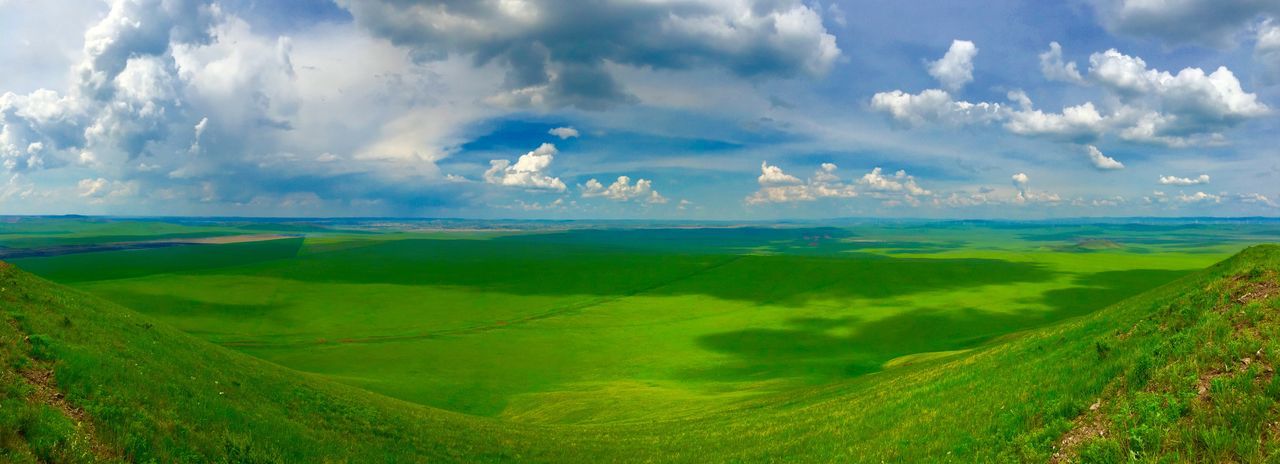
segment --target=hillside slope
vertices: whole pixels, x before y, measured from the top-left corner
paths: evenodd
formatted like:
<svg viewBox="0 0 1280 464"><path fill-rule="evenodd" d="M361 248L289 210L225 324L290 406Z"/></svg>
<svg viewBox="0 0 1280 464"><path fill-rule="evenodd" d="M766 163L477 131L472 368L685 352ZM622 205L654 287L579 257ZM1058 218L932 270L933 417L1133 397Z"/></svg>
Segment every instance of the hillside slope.
<svg viewBox="0 0 1280 464"><path fill-rule="evenodd" d="M1210 268L1124 302L1063 323L1006 337L966 353L918 362L816 388L761 397L737 408L691 418L675 416L650 422L563 426L538 426L467 416L402 402L293 371L206 343L126 309L0 264L0 387L0 461L319 462L462 461L716 461L729 460L870 461L1059 461L1114 462L1134 458L1145 461L1262 462L1280 457L1280 381L1274 376L1273 357L1280 345L1280 246L1256 246Z"/></svg>

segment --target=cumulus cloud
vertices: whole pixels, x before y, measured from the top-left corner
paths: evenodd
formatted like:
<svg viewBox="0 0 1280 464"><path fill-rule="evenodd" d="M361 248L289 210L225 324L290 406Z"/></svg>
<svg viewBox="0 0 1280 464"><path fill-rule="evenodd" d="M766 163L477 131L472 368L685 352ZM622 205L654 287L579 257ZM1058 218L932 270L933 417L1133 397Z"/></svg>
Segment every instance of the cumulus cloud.
<svg viewBox="0 0 1280 464"><path fill-rule="evenodd" d="M1004 127L1014 134L1033 136L1041 136L1049 138L1076 142L1093 140L1100 136L1107 128L1107 117L1100 114L1091 101L1080 105L1065 107L1061 113L1046 113L1040 110L1028 109L1010 112Z"/></svg>
<svg viewBox="0 0 1280 464"><path fill-rule="evenodd" d="M1251 204L1259 204L1274 208L1280 208L1280 204L1266 196L1258 193L1251 193L1247 194L1240 194L1236 196L1236 199L1241 202Z"/></svg>
<svg viewBox="0 0 1280 464"><path fill-rule="evenodd" d="M88 199L93 203L100 203L109 198L123 198L132 196L137 193L137 186L136 182L132 182L110 181L104 178L88 178L78 181L79 196Z"/></svg>
<svg viewBox="0 0 1280 464"><path fill-rule="evenodd" d="M1206 192L1198 191L1189 195L1181 192L1176 198L1177 201L1184 203L1218 203L1222 200L1219 195L1204 193Z"/></svg>
<svg viewBox="0 0 1280 464"><path fill-rule="evenodd" d="M885 205L890 206L905 204L917 207L920 203L920 197L925 197L933 195L932 191L920 187L913 176L909 175L903 170L897 171L891 175L886 175L880 167L876 167L871 171L863 175L857 182L859 186L867 191L869 196L883 200Z"/></svg>
<svg viewBox="0 0 1280 464"><path fill-rule="evenodd" d="M556 127L548 131L548 134L556 136L563 140L566 139L579 137L580 135L578 130L572 127Z"/></svg>
<svg viewBox="0 0 1280 464"><path fill-rule="evenodd" d="M871 100L871 109L887 114L897 124L907 127L912 127L930 123L943 123L959 125L984 123L1000 119L1002 115L1002 106L998 103L954 101L949 93L940 89L928 89L916 94L906 93L900 90L876 93Z"/></svg>
<svg viewBox="0 0 1280 464"><path fill-rule="evenodd" d="M70 81L64 89L0 94L0 169L16 172L69 168L83 172L36 174L39 180L55 183L83 177L117 179L149 192L128 209L145 212L148 199L162 200L165 212L184 212L195 200L219 204L201 211L261 212L256 206L323 203L333 207L329 212L386 205L385 212L406 212L464 201L462 188L441 189L448 182L434 164L464 141L460 128L496 110L479 101L500 85L501 77L477 70L472 60L447 60L417 65L386 41L370 37L351 24L313 24L299 32L300 40L274 35L268 30L251 30L248 23L207 0L112 0L84 35L83 48L68 70ZM70 195L44 199L74 204L80 196ZM73 191L80 186L74 182L45 191ZM327 181L341 175L342 182Z"/></svg>
<svg viewBox="0 0 1280 464"><path fill-rule="evenodd" d="M1206 174L1202 174L1197 177L1191 178L1192 177L1159 176L1159 183L1163 185L1173 185L1184 186L1206 184L1210 182L1210 176Z"/></svg>
<svg viewBox="0 0 1280 464"><path fill-rule="evenodd" d="M1075 62L1066 62L1063 57L1061 45L1057 42L1051 42L1049 50L1039 55L1041 70L1045 78L1052 81L1058 81L1074 83L1083 83L1084 79L1079 71Z"/></svg>
<svg viewBox="0 0 1280 464"><path fill-rule="evenodd" d="M357 23L373 33L411 50L415 58L423 62L455 54L472 56L478 65L496 63L507 69L504 92L491 101L515 106L574 107L596 110L635 100L605 67L605 63L656 69L687 69L699 66L719 67L741 76L769 76L824 75L841 53L834 37L824 28L820 12L799 0L642 2L638 3L616 0L589 2L562 0L539 2L492 0L467 2L423 3L388 0L338 2L350 11Z"/></svg>
<svg viewBox="0 0 1280 464"><path fill-rule="evenodd" d="M1105 155L1096 147L1092 145L1088 145L1085 147L1091 163L1097 170L1116 170L1123 169L1124 167L1123 163Z"/></svg>
<svg viewBox="0 0 1280 464"><path fill-rule="evenodd" d="M1030 179L1028 175L1020 172L1011 177L1015 191L1009 203L1021 205L1031 203L1055 205L1062 201L1061 197L1056 193L1037 191L1030 189Z"/></svg>
<svg viewBox="0 0 1280 464"><path fill-rule="evenodd" d="M1263 82L1269 84L1280 84L1280 21L1274 20L1268 20L1260 26L1257 33L1254 51L1254 60L1260 68L1260 76Z"/></svg>
<svg viewBox="0 0 1280 464"><path fill-rule="evenodd" d="M558 151L554 145L549 143L544 143L537 148L519 157L516 163L512 164L509 160L490 160L490 167L484 174L485 182L510 187L515 187L532 190L546 190L562 192L567 189L565 185L558 177L551 177L545 172L550 166Z"/></svg>
<svg viewBox="0 0 1280 464"><path fill-rule="evenodd" d="M644 179L637 179L633 185L629 176L623 175L607 187L594 178L588 180L585 185L581 187L581 194L584 198L599 197L621 202L636 200L651 204L665 204L668 200L652 188L652 181Z"/></svg>
<svg viewBox="0 0 1280 464"><path fill-rule="evenodd" d="M800 179L794 176L785 173L780 167L767 164L767 161L762 161L761 168L761 175L757 178L758 182L762 185L795 184L801 183Z"/></svg>
<svg viewBox="0 0 1280 464"><path fill-rule="evenodd" d="M833 163L823 163L811 177L803 181L796 177L785 173L778 167L762 162L761 170L762 174L756 179L762 188L746 198L746 203L752 205L770 203L785 203L817 200L823 198L851 198L858 195L853 185L843 182L836 173L838 166Z"/></svg>
<svg viewBox="0 0 1280 464"><path fill-rule="evenodd" d="M946 53L940 60L930 62L928 66L929 74L939 81L943 86L953 91L957 91L973 79L973 58L978 54L978 49L972 41L954 40Z"/></svg>
<svg viewBox="0 0 1280 464"><path fill-rule="evenodd" d="M1238 35L1260 17L1280 15L1280 3L1268 0L1095 0L1097 15L1105 27L1112 32L1158 39L1174 44L1197 43L1221 48L1225 48L1235 43Z"/></svg>
<svg viewBox="0 0 1280 464"><path fill-rule="evenodd" d="M1042 70L1048 79L1098 85L1109 94L1100 107L1091 101L1064 107L1059 113L1036 109L1028 94L1019 90L1008 91L1008 98L1016 104L1016 109L995 103L955 101L945 90L931 89L913 95L899 90L876 93L871 100L871 109L887 114L895 124L910 127L927 123L968 124L1002 121L1009 132L1020 135L1045 138L1074 143L1087 143L1109 134L1129 141L1178 147L1226 143L1223 131L1271 113L1270 108L1260 101L1257 94L1245 91L1234 73L1226 67L1219 67L1211 73L1192 67L1184 68L1176 74L1148 67L1144 60L1112 49L1091 55L1089 73L1081 74L1074 64L1063 62L1060 45L1053 43L1049 51L1040 55Z"/></svg>

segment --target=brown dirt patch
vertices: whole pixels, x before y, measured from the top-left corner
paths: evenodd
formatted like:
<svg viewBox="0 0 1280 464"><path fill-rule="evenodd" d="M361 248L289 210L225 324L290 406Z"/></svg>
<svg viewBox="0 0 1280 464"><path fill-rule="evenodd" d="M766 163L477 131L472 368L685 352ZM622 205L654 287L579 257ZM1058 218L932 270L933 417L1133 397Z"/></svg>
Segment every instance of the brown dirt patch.
<svg viewBox="0 0 1280 464"><path fill-rule="evenodd" d="M1076 418L1071 429L1065 433L1054 447L1055 451L1049 462L1057 464L1070 462L1072 458L1078 455L1079 447L1086 442L1095 438L1105 437L1108 429L1105 419L1101 413L1101 401L1099 400L1091 405L1087 412Z"/></svg>
<svg viewBox="0 0 1280 464"><path fill-rule="evenodd" d="M59 411L76 424L77 430L88 442L93 454L104 461L112 461L117 457L117 453L99 439L90 416L84 409L69 402L62 391L58 388L52 362L28 358L31 362L30 366L17 371L34 389L27 401L45 405ZM8 323L21 336L29 353L31 349L30 338L17 321L9 318Z"/></svg>
<svg viewBox="0 0 1280 464"><path fill-rule="evenodd" d="M1237 303L1242 304L1247 304L1256 301L1265 300L1274 296L1280 295L1280 278L1275 271L1268 270L1259 279L1246 281L1240 285L1233 291L1231 299ZM1243 276L1237 276L1234 280L1240 282L1246 278Z"/></svg>

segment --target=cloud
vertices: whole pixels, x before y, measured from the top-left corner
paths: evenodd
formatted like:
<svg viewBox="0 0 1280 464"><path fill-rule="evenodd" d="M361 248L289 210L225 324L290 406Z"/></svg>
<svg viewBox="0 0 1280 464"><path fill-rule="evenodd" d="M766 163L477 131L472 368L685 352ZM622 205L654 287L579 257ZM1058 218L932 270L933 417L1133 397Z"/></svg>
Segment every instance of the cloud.
<svg viewBox="0 0 1280 464"><path fill-rule="evenodd" d="M1030 180L1028 175L1022 172L1012 175L1011 179L1016 190L1009 202L1013 204L1023 205L1033 203L1055 205L1062 201L1061 197L1055 193L1041 191L1037 192L1029 188Z"/></svg>
<svg viewBox="0 0 1280 464"><path fill-rule="evenodd" d="M1183 194L1179 194L1176 198L1177 201L1184 203L1200 203L1204 202L1215 203L1219 203L1221 199L1220 195L1209 194L1199 191L1198 191L1191 195Z"/></svg>
<svg viewBox="0 0 1280 464"><path fill-rule="evenodd" d="M916 94L911 94L898 90L877 93L872 97L871 104L872 109L886 114L896 123L906 127L912 127L930 123L943 123L959 125L984 123L1000 119L1002 115L1002 106L998 103L954 101L949 93L940 89L928 89Z"/></svg>
<svg viewBox="0 0 1280 464"><path fill-rule="evenodd" d="M1079 71L1075 62L1065 62L1063 58L1061 45L1057 42L1051 42L1049 50L1039 55L1041 70L1044 77L1051 81L1059 81L1079 84L1084 82L1084 79Z"/></svg>
<svg viewBox="0 0 1280 464"><path fill-rule="evenodd" d="M1095 81L1116 91L1119 95L1128 97L1143 96L1154 98L1157 104L1171 119L1169 129L1181 134L1200 132L1205 125L1212 129L1233 126L1241 121L1266 115L1270 109L1258 99L1256 94L1245 92L1236 76L1224 65L1209 75L1199 68L1184 68L1175 75L1154 69L1148 69L1142 58L1130 57L1110 48L1106 52L1090 55L1090 73Z"/></svg>
<svg viewBox="0 0 1280 464"><path fill-rule="evenodd" d="M898 194L910 204L918 204L915 197L932 195L932 192L919 186L913 176L908 175L904 170L900 170L891 175L885 175L880 167L876 167L858 180L858 184L871 192L876 198L887 198Z"/></svg>
<svg viewBox="0 0 1280 464"><path fill-rule="evenodd" d="M484 173L485 182L510 187L516 187L531 190L548 190L562 192L566 190L566 186L559 178L548 176L545 172L549 167L558 151L554 145L549 143L544 143L537 148L519 157L517 161L513 166L508 160L490 160L491 167Z"/></svg>
<svg viewBox="0 0 1280 464"><path fill-rule="evenodd" d="M1096 147L1092 145L1087 145L1086 148L1089 158L1093 166L1099 170L1116 170L1123 169L1124 167L1123 163L1105 155Z"/></svg>
<svg viewBox="0 0 1280 464"><path fill-rule="evenodd" d="M200 121L193 126L194 134L191 145L188 150L189 153L194 154L198 154L200 151L200 141L204 133L208 126L208 117L202 117Z"/></svg>
<svg viewBox="0 0 1280 464"><path fill-rule="evenodd" d="M78 185L80 189L80 196L85 197L93 197L100 196L100 192L104 190L108 184L107 180L103 178L99 178L95 179L83 179L79 181Z"/></svg>
<svg viewBox="0 0 1280 464"><path fill-rule="evenodd" d="M796 184L803 182L799 178L785 173L780 167L768 165L766 161L762 161L761 168L761 174L757 179L761 185Z"/></svg>
<svg viewBox="0 0 1280 464"><path fill-rule="evenodd" d="M1110 32L1157 39L1176 45L1193 43L1221 48L1226 48L1234 44L1238 34L1247 28L1260 17L1280 15L1280 3L1268 0L1094 0L1098 18Z"/></svg>
<svg viewBox="0 0 1280 464"><path fill-rule="evenodd" d="M779 168L762 162L761 168L762 174L756 179L762 188L746 198L746 204L753 205L771 203L785 203L811 201L823 198L852 198L858 195L854 186L843 182L836 173L838 166L833 163L823 163L820 167L809 179L802 181L798 178L785 173Z"/></svg>
<svg viewBox="0 0 1280 464"><path fill-rule="evenodd" d="M79 190L79 196L83 198L89 198L91 203L100 203L109 198L121 198L130 197L136 194L138 190L136 182L132 182L110 181L104 178L86 178L79 181L77 185Z"/></svg>
<svg viewBox="0 0 1280 464"><path fill-rule="evenodd" d="M358 25L407 49L420 61L436 60L451 55L468 55L479 65L495 63L507 69L503 92L491 101L515 106L572 107L596 110L636 101L605 67L606 63L642 68L679 70L706 67L721 68L740 76L790 77L800 75L823 76L841 54L834 37L825 30L820 12L798 0L732 1L689 0L676 2L652 2L551 0L543 2L485 0L472 2L421 3L392 0L356 1L345 0L338 2L349 10Z"/></svg>
<svg viewBox="0 0 1280 464"><path fill-rule="evenodd" d="M1091 101L1080 105L1065 107L1061 113L1045 113L1041 110L1027 109L1010 112L1005 128L1014 134L1045 137L1058 140L1078 142L1096 139L1107 129L1107 118L1098 112Z"/></svg>
<svg viewBox="0 0 1280 464"><path fill-rule="evenodd" d="M1110 134L1129 141L1178 147L1226 143L1223 131L1271 113L1270 108L1259 100L1258 95L1245 91L1232 71L1223 66L1208 74L1199 68L1184 68L1176 74L1151 68L1141 58L1122 54L1114 49L1091 54L1088 75L1081 75L1073 63L1062 63L1060 46L1054 44L1041 57L1042 70L1049 79L1075 81L1078 76L1081 84L1096 84L1109 93L1101 106L1091 101L1064 107L1059 114L1036 109L1026 91L1012 90L1006 95L1018 108L1012 109L996 103L955 101L947 91L932 88L913 95L899 90L876 93L871 100L871 109L887 114L895 124L910 127L931 123L962 125L998 121L1011 133L1075 143L1087 143Z"/></svg>
<svg viewBox="0 0 1280 464"><path fill-rule="evenodd" d="M1184 186L1206 184L1210 182L1210 176L1206 174L1202 174L1194 178L1170 176L1159 176L1159 183L1163 185L1175 185Z"/></svg>
<svg viewBox="0 0 1280 464"><path fill-rule="evenodd" d="M1280 208L1280 204L1264 195L1257 193L1251 193L1247 194L1240 194L1236 196L1236 199L1243 203L1254 204L1259 204L1274 208Z"/></svg>
<svg viewBox="0 0 1280 464"><path fill-rule="evenodd" d="M584 198L601 197L620 202L639 200L651 204L665 204L668 200L653 189L651 181L644 179L637 179L633 185L629 176L618 176L616 181L606 187L594 178L587 181L585 185L581 187L581 194Z"/></svg>
<svg viewBox="0 0 1280 464"><path fill-rule="evenodd" d="M1254 60L1260 69L1259 73L1262 81L1268 85L1280 84L1280 23L1275 20L1269 20L1259 26L1254 49Z"/></svg>
<svg viewBox="0 0 1280 464"><path fill-rule="evenodd" d="M943 86L953 91L958 91L966 84L972 81L973 66L972 61L978 52L978 49L972 41L954 40L946 53L941 59L929 63L928 68L929 74L939 81Z"/></svg>
<svg viewBox="0 0 1280 464"><path fill-rule="evenodd" d="M578 130L572 127L556 127L548 131L548 134L556 136L563 140L566 139L579 137L580 135Z"/></svg>

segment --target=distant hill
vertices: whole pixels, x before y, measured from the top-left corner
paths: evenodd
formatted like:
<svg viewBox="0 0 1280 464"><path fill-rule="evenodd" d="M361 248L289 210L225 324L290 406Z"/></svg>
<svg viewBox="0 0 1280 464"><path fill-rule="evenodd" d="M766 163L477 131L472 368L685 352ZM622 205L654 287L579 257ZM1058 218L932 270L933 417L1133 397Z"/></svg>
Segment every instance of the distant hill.
<svg viewBox="0 0 1280 464"><path fill-rule="evenodd" d="M1007 336L966 352L915 355L878 373L694 416L673 413L646 421L592 425L536 425L469 416L399 401L291 370L207 343L125 308L49 282L0 262L0 433L0 462L419 462L423 461L588 462L680 461L901 462L1118 462L1132 458L1155 462L1261 462L1280 458L1280 378L1275 377L1275 356L1280 355L1280 246L1256 246L1208 269L1107 308L1051 326Z"/></svg>

